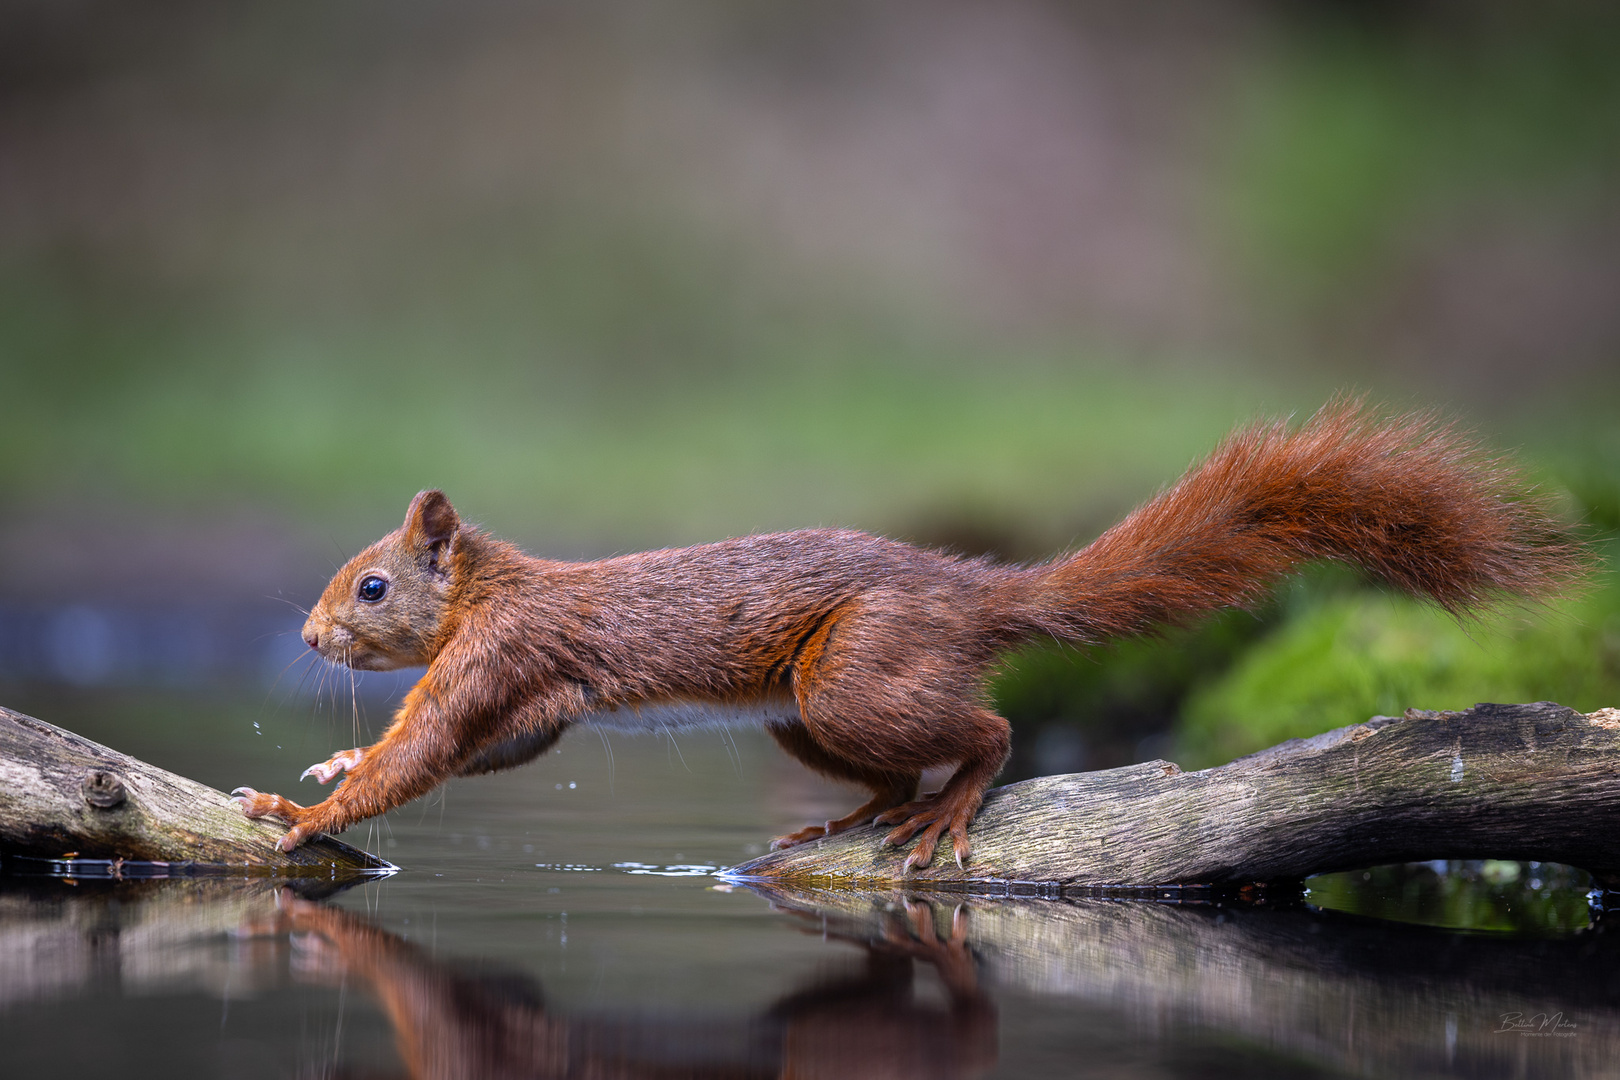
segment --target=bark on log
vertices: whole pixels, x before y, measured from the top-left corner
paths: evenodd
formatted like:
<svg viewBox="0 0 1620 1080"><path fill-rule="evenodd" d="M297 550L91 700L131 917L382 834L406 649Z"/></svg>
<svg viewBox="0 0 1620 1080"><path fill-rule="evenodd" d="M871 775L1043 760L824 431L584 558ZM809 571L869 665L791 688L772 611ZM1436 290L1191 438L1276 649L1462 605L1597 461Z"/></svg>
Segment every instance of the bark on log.
<svg viewBox="0 0 1620 1080"><path fill-rule="evenodd" d="M325 835L286 854L274 845L285 830L269 822L248 820L225 793L150 765L32 717L0 707L0 858L65 859L167 863L175 871L227 868L257 874L295 876L382 872L393 869L391 864Z"/></svg>
<svg viewBox="0 0 1620 1080"><path fill-rule="evenodd" d="M928 889L1080 895L1097 888L1282 881L1369 865L1446 858L1499 858L1560 862L1588 870L1605 888L1620 888L1620 709L1604 709L1586 716L1552 702L1523 705L1481 704L1458 713L1409 710L1403 718L1380 717L1305 740L1294 740L1216 768L1186 774L1166 760L1092 773L1037 778L991 791L969 833L974 849L965 869L956 867L945 842L930 867L901 876L906 851L881 845L884 829L866 827L764 856L727 871L732 879L813 887L885 887L903 883Z"/></svg>

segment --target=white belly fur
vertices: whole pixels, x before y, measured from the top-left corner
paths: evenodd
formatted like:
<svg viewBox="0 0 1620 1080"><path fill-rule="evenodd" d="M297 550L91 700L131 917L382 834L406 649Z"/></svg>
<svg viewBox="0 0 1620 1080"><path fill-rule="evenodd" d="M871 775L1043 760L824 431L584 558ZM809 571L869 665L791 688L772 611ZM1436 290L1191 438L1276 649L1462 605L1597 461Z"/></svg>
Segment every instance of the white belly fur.
<svg viewBox="0 0 1620 1080"><path fill-rule="evenodd" d="M577 721L588 726L629 733L658 733L683 730L746 727L762 727L767 724L798 721L799 715L797 704L790 700L754 703L742 707L699 701L675 701L648 703L582 714Z"/></svg>

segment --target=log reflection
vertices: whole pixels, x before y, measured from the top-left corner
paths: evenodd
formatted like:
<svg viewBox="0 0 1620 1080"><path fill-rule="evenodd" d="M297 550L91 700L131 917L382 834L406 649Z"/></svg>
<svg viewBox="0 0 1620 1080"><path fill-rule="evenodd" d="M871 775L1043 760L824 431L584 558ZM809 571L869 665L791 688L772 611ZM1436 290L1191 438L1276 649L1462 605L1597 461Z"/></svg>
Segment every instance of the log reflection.
<svg viewBox="0 0 1620 1080"><path fill-rule="evenodd" d="M1139 1060L1215 1043L1327 1069L1373 1075L1428 1073L1607 1076L1620 1056L1620 939L1607 917L1581 933L1542 939L1459 933L1293 907L1057 901L837 893L761 893L809 933L858 946L858 961L731 1015L572 1009L551 1000L528 973L500 974L442 958L350 911L250 881L32 883L0 877L0 1005L86 997L113 981L125 992L203 988L227 996L298 983L347 987L376 1002L391 1031L398 1062L379 1046L322 1075L407 1075L421 1078L587 1076L644 1077L973 1077L1019 1060L1027 1012L1072 1017L1095 1037L1134 1047Z"/></svg>
<svg viewBox="0 0 1620 1080"><path fill-rule="evenodd" d="M1072 998L1119 1015L1121 1021L1151 1035L1198 1028L1332 1067L1374 1075L1456 1071L1471 1075L1532 1074L1611 1076L1620 1054L1620 937L1611 915L1578 935L1542 939L1462 933L1315 910L1300 903L1287 908L1114 902L1109 901L975 901L969 942L990 989ZM779 906L854 927L881 925L894 898L850 893L759 890Z"/></svg>
<svg viewBox="0 0 1620 1080"><path fill-rule="evenodd" d="M222 997L251 994L283 981L276 943L250 937L238 939L234 948L221 949L221 939L242 934L242 928L276 916L276 890L269 879L206 877L120 881L107 878L81 880L0 874L0 1006L75 997L112 984L128 994L191 987ZM344 887L344 883L314 879L296 885L307 896L325 896Z"/></svg>

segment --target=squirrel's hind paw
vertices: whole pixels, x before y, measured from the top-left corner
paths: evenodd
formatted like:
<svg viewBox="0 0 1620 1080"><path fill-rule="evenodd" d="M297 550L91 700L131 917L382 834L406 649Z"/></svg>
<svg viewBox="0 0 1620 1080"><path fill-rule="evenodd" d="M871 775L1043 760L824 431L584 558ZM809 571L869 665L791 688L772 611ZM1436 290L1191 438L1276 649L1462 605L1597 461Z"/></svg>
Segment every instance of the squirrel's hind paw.
<svg viewBox="0 0 1620 1080"><path fill-rule="evenodd" d="M959 869L963 869L972 848L967 836L967 829L977 808L977 799L971 800L934 795L897 807L877 816L875 820L878 824L899 824L882 839L885 845L899 847L916 836L917 843L903 865L902 874L931 865L939 839L948 830L952 836L954 857Z"/></svg>
<svg viewBox="0 0 1620 1080"><path fill-rule="evenodd" d="M780 850L801 844L811 840L818 839L827 834L827 829L820 825L810 825L792 833L774 838L770 844L770 850Z"/></svg>

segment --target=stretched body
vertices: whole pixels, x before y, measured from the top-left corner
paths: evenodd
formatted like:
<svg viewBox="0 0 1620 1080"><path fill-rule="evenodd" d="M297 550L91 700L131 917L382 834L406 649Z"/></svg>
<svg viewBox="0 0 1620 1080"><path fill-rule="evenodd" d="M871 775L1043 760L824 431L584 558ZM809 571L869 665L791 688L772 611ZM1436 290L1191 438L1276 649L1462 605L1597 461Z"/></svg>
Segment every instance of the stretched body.
<svg viewBox="0 0 1620 1080"><path fill-rule="evenodd" d="M1239 431L1177 483L1080 551L1034 566L995 565L846 530L804 530L579 563L540 560L464 524L441 492L423 492L412 501L404 525L352 559L330 583L303 628L306 641L328 659L364 670L428 665L381 741L342 753L308 770L323 782L349 774L328 799L307 809L276 795L238 789L245 813L285 820L287 850L317 832L332 832L423 795L449 778L515 766L543 753L574 723L663 728L727 719L759 722L785 750L818 772L865 786L872 796L847 816L776 839L782 847L873 821L893 825L887 843L917 841L906 866L926 866L947 830L959 863L969 855L968 825L1008 753L1010 730L988 703L984 680L1001 651L1035 635L1093 644L1252 602L1300 562L1331 558L1456 611L1503 596L1542 597L1579 570L1582 551L1505 468L1447 429L1419 416L1376 424L1351 404L1336 404L1296 431L1277 424ZM915 799L921 770L947 764L957 768L940 793Z"/></svg>

